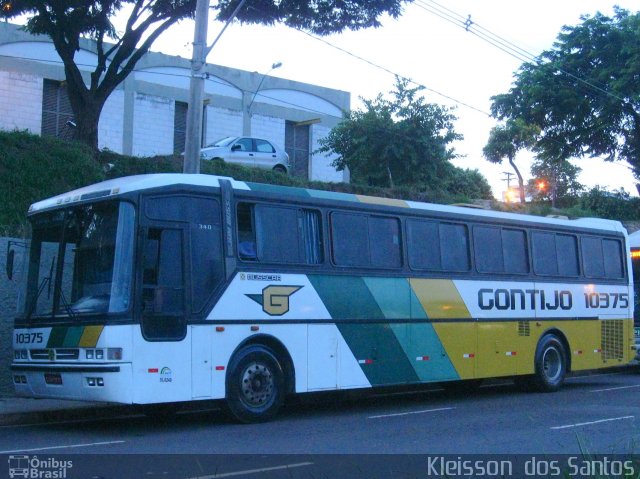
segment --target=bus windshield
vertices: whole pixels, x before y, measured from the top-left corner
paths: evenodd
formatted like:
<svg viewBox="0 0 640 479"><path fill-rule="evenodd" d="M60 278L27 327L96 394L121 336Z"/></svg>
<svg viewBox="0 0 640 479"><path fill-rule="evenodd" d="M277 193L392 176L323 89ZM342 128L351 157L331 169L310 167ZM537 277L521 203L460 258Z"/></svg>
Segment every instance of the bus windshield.
<svg viewBox="0 0 640 479"><path fill-rule="evenodd" d="M97 204L83 205L41 214L31 217L33 232L29 261L25 313L26 319L46 318L58 318L75 319L82 315L102 313L119 313L128 311L131 299L134 235L134 208L130 203L106 202Z"/></svg>

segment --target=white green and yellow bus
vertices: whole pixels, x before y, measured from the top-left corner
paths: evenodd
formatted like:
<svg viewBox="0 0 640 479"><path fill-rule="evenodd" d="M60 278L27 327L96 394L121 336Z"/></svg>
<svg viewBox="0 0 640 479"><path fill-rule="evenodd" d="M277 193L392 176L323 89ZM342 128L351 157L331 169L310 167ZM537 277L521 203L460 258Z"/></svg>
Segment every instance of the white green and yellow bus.
<svg viewBox="0 0 640 479"><path fill-rule="evenodd" d="M235 417L244 422L267 420L276 414L288 394L435 382L476 381L484 378L511 377L545 392L559 389L567 372L626 364L634 357L632 278L626 231L619 222L594 219L563 220L237 181L209 175L158 174L110 180L33 204L29 211L32 233L26 262L24 304L14 323L12 377L19 395L141 404L223 399ZM7 270L11 276L16 256L9 250Z"/></svg>
<svg viewBox="0 0 640 479"><path fill-rule="evenodd" d="M630 249L630 254L632 262L634 301L634 319L635 331L636 353L636 359L640 361L640 230L628 236L628 238Z"/></svg>

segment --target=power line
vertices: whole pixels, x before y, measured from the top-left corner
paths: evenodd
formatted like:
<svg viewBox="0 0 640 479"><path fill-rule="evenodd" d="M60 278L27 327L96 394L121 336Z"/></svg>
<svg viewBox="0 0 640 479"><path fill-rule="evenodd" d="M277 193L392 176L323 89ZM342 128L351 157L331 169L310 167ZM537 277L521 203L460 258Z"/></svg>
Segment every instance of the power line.
<svg viewBox="0 0 640 479"><path fill-rule="evenodd" d="M390 69L372 61L334 44L323 38L319 37L300 28L294 27L289 27L309 37L341 52L349 56L385 72L408 82L449 100L459 105L470 109L487 116L491 116L489 113L479 108L457 99L449 95L436 90L418 82L406 76L393 71ZM247 9L252 9L266 16L270 16L269 14L250 5ZM271 16L271 18L276 18Z"/></svg>
<svg viewBox="0 0 640 479"><path fill-rule="evenodd" d="M535 55L472 21L469 15L466 19L460 14L432 0L416 0L415 4L420 8L439 17L440 18L461 28L506 53L523 62L542 64L540 57ZM593 90L611 97L620 101L627 105L631 102L605 89L604 86L599 86L593 82L584 79L572 73L560 68L556 68L557 71L570 77Z"/></svg>

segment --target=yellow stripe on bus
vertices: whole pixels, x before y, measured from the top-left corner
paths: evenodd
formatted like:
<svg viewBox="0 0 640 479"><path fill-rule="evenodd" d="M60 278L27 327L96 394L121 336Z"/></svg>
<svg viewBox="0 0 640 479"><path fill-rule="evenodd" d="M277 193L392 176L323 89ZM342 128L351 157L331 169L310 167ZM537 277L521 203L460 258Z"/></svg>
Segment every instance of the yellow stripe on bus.
<svg viewBox="0 0 640 479"><path fill-rule="evenodd" d="M376 197L361 195L356 195L358 200L363 203L380 205L400 207L408 208L409 207L406 201L397 199Z"/></svg>
<svg viewBox="0 0 640 479"><path fill-rule="evenodd" d="M79 342L79 347L90 348L95 347L104 328L104 326L86 326Z"/></svg>
<svg viewBox="0 0 640 479"><path fill-rule="evenodd" d="M455 285L452 280L429 279L419 279L411 278L410 283L413 290L420 302L429 319L470 319L471 315Z"/></svg>

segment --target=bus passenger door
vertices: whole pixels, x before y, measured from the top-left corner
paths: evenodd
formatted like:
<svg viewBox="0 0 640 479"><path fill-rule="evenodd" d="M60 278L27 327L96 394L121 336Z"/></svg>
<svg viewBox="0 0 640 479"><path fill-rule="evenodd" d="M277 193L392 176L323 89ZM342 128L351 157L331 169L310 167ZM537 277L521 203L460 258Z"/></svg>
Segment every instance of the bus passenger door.
<svg viewBox="0 0 640 479"><path fill-rule="evenodd" d="M190 351L185 317L186 309L184 230L178 227L153 224L143 229L142 270L140 278L142 284L141 325L142 337L136 338L136 363L134 367L136 374L135 380L137 385L135 401L143 403L187 400L191 398Z"/></svg>

